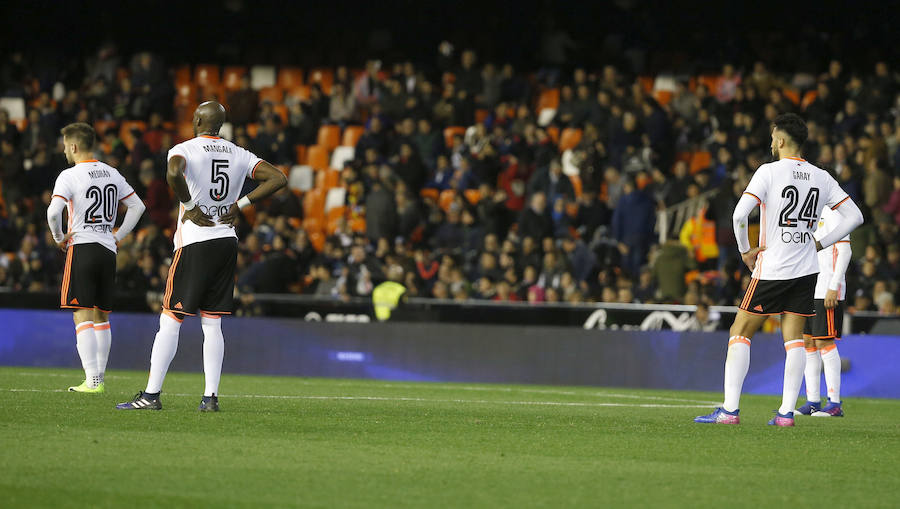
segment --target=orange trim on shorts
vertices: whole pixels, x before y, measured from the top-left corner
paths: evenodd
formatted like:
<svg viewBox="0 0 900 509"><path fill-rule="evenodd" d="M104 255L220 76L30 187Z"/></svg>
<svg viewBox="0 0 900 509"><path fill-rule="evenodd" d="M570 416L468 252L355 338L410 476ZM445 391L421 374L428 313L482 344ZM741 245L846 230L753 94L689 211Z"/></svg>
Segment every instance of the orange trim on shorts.
<svg viewBox="0 0 900 509"><path fill-rule="evenodd" d="M206 318L210 318L217 319L222 318L218 315L209 313L201 311L200 313L199 313L201 317Z"/></svg>
<svg viewBox="0 0 900 509"><path fill-rule="evenodd" d="M164 307L170 307L170 301L174 288L174 277L177 266L180 259L182 250L179 248L176 252L171 266L170 267L167 279L166 288L163 299Z"/></svg>
<svg viewBox="0 0 900 509"><path fill-rule="evenodd" d="M831 207L832 211L836 209L851 197L848 196L846 197L835 205Z"/></svg>
<svg viewBox="0 0 900 509"><path fill-rule="evenodd" d="M799 316L810 317L814 317L816 313L808 314L800 313L788 311L783 311L784 314L789 314Z"/></svg>
<svg viewBox="0 0 900 509"><path fill-rule="evenodd" d="M171 311L167 309L162 309L162 314L166 315L180 323L184 322L183 321L183 318L178 318L176 314Z"/></svg>
<svg viewBox="0 0 900 509"><path fill-rule="evenodd" d="M229 315L233 313L230 311L208 311L200 309L199 311L202 313L210 314L215 315Z"/></svg>
<svg viewBox="0 0 900 509"><path fill-rule="evenodd" d="M94 326L93 322L83 322L82 324L76 327L76 335L88 329L92 329L95 327Z"/></svg>
<svg viewBox="0 0 900 509"><path fill-rule="evenodd" d="M728 347L734 344L741 343L745 344L749 346L751 345L751 343L750 339L742 336L735 336L730 339L728 343Z"/></svg>
<svg viewBox="0 0 900 509"><path fill-rule="evenodd" d="M73 305L61 305L60 308L62 309L66 309L87 310L93 310L96 308L94 307L89 307Z"/></svg>
<svg viewBox="0 0 900 509"><path fill-rule="evenodd" d="M752 300L753 294L760 279L751 278L751 282L748 286L747 290L741 304L740 308L746 310Z"/></svg>
<svg viewBox="0 0 900 509"><path fill-rule="evenodd" d="M834 309L826 309L826 321L829 335L833 336L835 335L834 316Z"/></svg>
<svg viewBox="0 0 900 509"><path fill-rule="evenodd" d="M73 257L74 247L70 245L67 249L67 253L61 289L60 306L64 308L68 307L68 294L70 281L72 260Z"/></svg>
<svg viewBox="0 0 900 509"><path fill-rule="evenodd" d="M95 322L94 329L97 330L106 330L111 328L110 323L108 322L103 322L105 323L97 324Z"/></svg>

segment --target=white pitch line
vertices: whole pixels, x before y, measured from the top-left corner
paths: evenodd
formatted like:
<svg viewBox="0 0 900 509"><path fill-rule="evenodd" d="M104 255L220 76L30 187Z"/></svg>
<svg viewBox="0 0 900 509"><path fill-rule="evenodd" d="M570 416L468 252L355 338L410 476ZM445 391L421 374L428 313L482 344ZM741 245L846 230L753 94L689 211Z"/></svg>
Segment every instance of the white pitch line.
<svg viewBox="0 0 900 509"><path fill-rule="evenodd" d="M397 383L368 383L364 381L357 382L351 381L327 383L327 385L338 387L358 387L356 386L419 390L425 389L460 390L465 391L488 392L521 393L526 394L545 394L571 396L596 396L601 397L673 402L692 403L699 405L714 406L722 402L660 396L653 396L617 393L611 392L583 392L552 389L521 388L517 387L456 385L452 382L443 385L435 382L423 382L419 384ZM41 376L72 377L68 374L52 373L43 374L39 373L21 372L17 375ZM298 379L294 383L311 386L320 384L312 381ZM106 379L116 379L125 380L134 378L129 376L107 375Z"/></svg>
<svg viewBox="0 0 900 509"><path fill-rule="evenodd" d="M655 404L651 403L643 404L596 402L565 402L543 401L469 400L465 399L439 399L404 397L356 396L326 396L312 395L308 396L292 395L225 394L225 398L276 399L293 400L322 400L345 401L382 401L472 404L491 404L525 406L556 406L579 407L621 407L644 408L708 408L710 405L687 405ZM34 389L0 388L0 391L13 392L34 392L53 393L68 392L62 389ZM197 394L167 393L164 396L179 397L197 397Z"/></svg>

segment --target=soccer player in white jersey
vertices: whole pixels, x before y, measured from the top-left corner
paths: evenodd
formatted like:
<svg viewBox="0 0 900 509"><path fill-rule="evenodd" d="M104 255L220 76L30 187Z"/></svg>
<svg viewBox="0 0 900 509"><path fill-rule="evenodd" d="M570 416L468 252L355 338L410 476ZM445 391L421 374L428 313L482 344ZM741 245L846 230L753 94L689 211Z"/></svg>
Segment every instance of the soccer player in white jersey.
<svg viewBox="0 0 900 509"><path fill-rule="evenodd" d="M699 423L739 424L739 403L743 382L749 368L751 339L770 315L782 315L782 331L786 353L784 373L782 403L768 424L778 426L794 426L793 414L803 377L806 360L802 335L807 317L814 316L814 290L818 271L817 250L831 247L863 222L863 216L858 208L828 173L800 158L801 147L809 135L805 124L796 114L783 114L773 120L771 151L776 161L762 165L755 173L733 212L733 225L738 247L744 262L752 272L751 281L731 328L725 365L724 404L709 414L693 419ZM749 214L757 204L761 208L759 247L750 249L747 228ZM822 211L828 205L839 217L831 231L817 240L813 236Z"/></svg>
<svg viewBox="0 0 900 509"><path fill-rule="evenodd" d="M73 123L61 129L66 159L73 166L62 171L55 182L52 199L47 210L48 225L58 247L67 253L61 289L60 307L73 310L77 348L85 374L85 380L78 386L69 387L70 392L101 393L105 391L104 377L111 344L111 331L109 319L114 297L117 243L132 231L146 207L122 175L113 167L94 159L93 152L96 136L94 129L85 123ZM114 231L120 201L128 208L119 230ZM62 211L67 210L68 232L64 234L62 227Z"/></svg>
<svg viewBox="0 0 900 509"><path fill-rule="evenodd" d="M193 114L194 138L177 145L169 151L167 179L181 203L174 241L174 254L163 299L160 326L152 348L149 379L145 390L138 393L131 401L117 405L118 410L161 409L160 394L165 376L177 349L180 327L185 315L200 315L204 339L203 356L205 388L199 409L203 411L218 411L218 390L224 353L224 340L221 328L221 316L231 314L237 253L237 237L232 225L241 209L270 195L284 186L288 180L281 171L245 149L219 137L218 133L225 120L225 109L220 103L209 101L199 105ZM245 197L238 198L247 176L261 183Z"/></svg>
<svg viewBox="0 0 900 509"><path fill-rule="evenodd" d="M841 375L841 361L835 340L840 339L844 313L843 304L846 293L845 276L852 254L849 235L844 237L829 248L818 252L819 272L815 289L815 317L807 321L804 333L806 352L805 382L807 403L798 409L796 413L821 417L843 417L843 413L840 395ZM836 213L827 208L823 212L814 236L818 240L828 234L840 218ZM820 397L820 380L823 364L828 394L828 404L822 409Z"/></svg>

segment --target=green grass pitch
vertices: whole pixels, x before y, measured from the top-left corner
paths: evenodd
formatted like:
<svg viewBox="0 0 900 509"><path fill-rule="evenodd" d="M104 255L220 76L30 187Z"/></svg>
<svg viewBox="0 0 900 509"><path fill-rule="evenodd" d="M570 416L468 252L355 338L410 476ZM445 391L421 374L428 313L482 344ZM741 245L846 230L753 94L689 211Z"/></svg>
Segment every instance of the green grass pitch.
<svg viewBox="0 0 900 509"><path fill-rule="evenodd" d="M65 387L81 382L79 370L0 367L0 507L361 507L830 507L895 507L900 493L900 401L851 398L845 404L846 418L799 418L795 429L765 426L780 397L744 396L741 426L697 425L690 421L716 403L721 394L621 389L419 383L240 376L224 374L219 414L200 414L196 409L203 384L201 374L171 373L166 381L162 411L116 411L113 404L129 399L146 381L146 373L115 371L108 375L105 395L65 393Z"/></svg>

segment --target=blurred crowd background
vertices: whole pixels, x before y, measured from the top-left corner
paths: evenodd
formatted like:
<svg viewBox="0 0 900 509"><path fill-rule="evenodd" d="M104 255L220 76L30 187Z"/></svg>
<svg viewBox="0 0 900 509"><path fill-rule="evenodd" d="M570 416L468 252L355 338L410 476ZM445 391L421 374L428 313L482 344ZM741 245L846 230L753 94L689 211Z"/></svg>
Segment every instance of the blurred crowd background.
<svg viewBox="0 0 900 509"><path fill-rule="evenodd" d="M599 40L584 37L582 24L571 29L551 16L540 28L532 54L505 51L452 30L428 47L405 51L404 38L385 28L359 32L357 53L338 48L309 55L309 45L294 53L243 51L221 44L209 53L180 56L170 48L100 41L63 65L45 50L25 48L4 52L0 66L0 286L23 292L57 291L63 259L46 230L46 209L55 177L66 165L58 129L74 121L88 122L98 130L97 157L119 169L148 206L137 232L120 245L117 270L119 291L146 294L149 308L163 289L171 257L175 204L164 178L167 150L190 136L190 114L201 100L217 99L227 106L230 121L221 134L285 170L291 187L249 210L237 226L240 241L237 284L243 313L255 313L252 293L304 293L327 299L367 298L378 283L391 279L406 286L409 296L502 301L736 304L750 280L736 252L730 213L757 166L770 160L770 121L780 113L797 112L809 123L810 136L803 153L814 164L831 171L866 215L866 223L852 234L853 259L848 274L848 306L853 310L895 314L900 276L900 83L890 50L851 55L853 34L826 36L809 26L788 35L780 31L722 34L717 51L703 52L701 44L667 50L646 28L630 39L611 29ZM616 15L634 14L653 27L662 21L620 1ZM225 11L248 9L242 2L226 2Z"/></svg>

